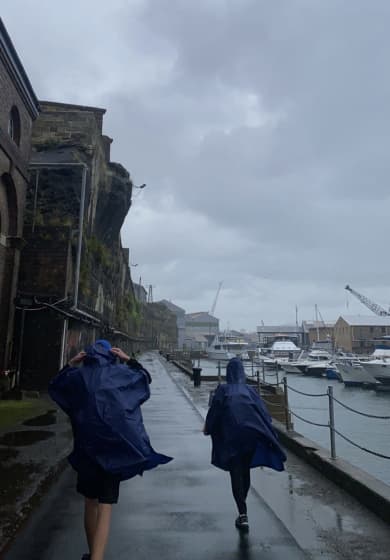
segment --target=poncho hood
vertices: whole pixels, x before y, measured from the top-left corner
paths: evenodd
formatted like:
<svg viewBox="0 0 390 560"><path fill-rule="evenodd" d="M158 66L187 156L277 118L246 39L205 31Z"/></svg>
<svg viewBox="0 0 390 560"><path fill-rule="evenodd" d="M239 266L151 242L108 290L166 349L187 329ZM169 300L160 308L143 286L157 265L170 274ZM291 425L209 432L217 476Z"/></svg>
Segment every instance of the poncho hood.
<svg viewBox="0 0 390 560"><path fill-rule="evenodd" d="M109 342L104 340L97 340L93 345L86 347L85 351L87 355L84 360L85 365L90 365L94 364L98 365L103 366L115 363L117 358L111 351L111 346Z"/></svg>
<svg viewBox="0 0 390 560"><path fill-rule="evenodd" d="M237 357L230 359L227 365L226 372L226 379L227 383L232 384L246 383L246 377L244 367L241 359Z"/></svg>

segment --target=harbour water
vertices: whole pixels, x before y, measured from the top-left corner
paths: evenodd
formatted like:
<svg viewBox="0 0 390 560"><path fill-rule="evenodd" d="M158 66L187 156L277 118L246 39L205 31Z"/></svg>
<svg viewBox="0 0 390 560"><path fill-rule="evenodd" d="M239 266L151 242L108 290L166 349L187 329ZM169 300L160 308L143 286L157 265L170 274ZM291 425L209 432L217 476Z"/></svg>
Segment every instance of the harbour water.
<svg viewBox="0 0 390 560"><path fill-rule="evenodd" d="M390 393L377 393L372 390L366 390L359 388L345 387L343 383L331 380L291 374L287 376L289 386L300 391L313 394L325 394L329 385L333 387L334 395L339 401L352 408L365 413L381 416L390 416ZM382 420L369 418L350 412L335 402L335 423L336 429L348 438L363 447L390 457L390 420ZM390 460L377 457L361 450L336 435L336 451L338 456L343 458L390 485ZM307 397L289 390L289 403L291 410L300 416L310 421L322 424L328 424L329 416L328 397ZM294 429L324 447L330 450L330 434L328 428L314 426L294 417ZM208 360L201 360L202 373L215 375L217 370L216 362ZM277 381L273 371L266 371L266 380L271 383ZM246 366L247 375L251 376L252 370L250 364ZM280 371L280 379L285 374Z"/></svg>

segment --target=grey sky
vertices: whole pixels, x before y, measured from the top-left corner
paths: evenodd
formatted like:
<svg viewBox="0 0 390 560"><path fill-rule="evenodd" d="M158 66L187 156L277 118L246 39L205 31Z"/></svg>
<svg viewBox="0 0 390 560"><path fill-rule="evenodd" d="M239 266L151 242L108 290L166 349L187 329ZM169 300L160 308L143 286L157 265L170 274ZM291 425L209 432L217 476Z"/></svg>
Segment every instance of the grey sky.
<svg viewBox="0 0 390 560"><path fill-rule="evenodd" d="M386 0L345 2L340 0L179 0L43 1L38 3L14 0L3 0L1 13L39 98L107 107L104 131L114 138L113 157L128 168L137 184L146 182L149 186L136 197L122 234L138 267L132 270L134 277L154 286L155 297L170 299L190 312L210 309L220 279L225 281L216 310L223 326L251 329L263 322L295 321L295 303L301 318L312 319L316 302L327 321L346 311L344 285L348 283L386 306L390 303L388 246L390 157L390 81L388 70L390 3ZM350 297L349 312L367 313L364 308Z"/></svg>

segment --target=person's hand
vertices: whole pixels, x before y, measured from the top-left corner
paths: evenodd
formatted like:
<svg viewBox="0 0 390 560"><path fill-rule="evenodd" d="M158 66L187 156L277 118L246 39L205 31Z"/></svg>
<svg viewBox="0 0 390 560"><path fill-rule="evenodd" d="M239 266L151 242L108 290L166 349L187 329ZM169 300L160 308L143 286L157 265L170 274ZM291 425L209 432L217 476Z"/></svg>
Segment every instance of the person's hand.
<svg viewBox="0 0 390 560"><path fill-rule="evenodd" d="M130 358L124 351L119 348L112 348L111 351L111 353L118 357L121 360L127 362Z"/></svg>
<svg viewBox="0 0 390 560"><path fill-rule="evenodd" d="M206 425L205 423L202 429L202 433L206 436L207 436L209 435L207 431L206 430Z"/></svg>
<svg viewBox="0 0 390 560"><path fill-rule="evenodd" d="M86 355L86 352L82 351L68 361L69 366L73 367L76 365L77 365L83 361Z"/></svg>

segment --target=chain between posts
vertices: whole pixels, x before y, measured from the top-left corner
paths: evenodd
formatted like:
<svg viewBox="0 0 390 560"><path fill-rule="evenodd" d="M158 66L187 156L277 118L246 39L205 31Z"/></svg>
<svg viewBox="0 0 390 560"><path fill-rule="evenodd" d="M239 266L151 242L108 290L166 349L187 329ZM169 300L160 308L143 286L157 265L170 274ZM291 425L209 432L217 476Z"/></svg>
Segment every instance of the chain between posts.
<svg viewBox="0 0 390 560"><path fill-rule="evenodd" d="M324 427L329 428L330 436L330 451L332 460L337 458L335 438L336 434L347 442L360 450L377 457L390 460L390 456L371 450L355 442L336 429L335 420L334 402L336 402L351 412L367 417L375 419L388 420L390 417L367 414L356 410L346 405L333 396L333 386L328 386L327 392L322 394L315 394L305 393L289 386L287 382L287 377L283 377L284 392L285 422L287 431L291 430L290 418L289 414L290 414L304 422L319 427ZM288 391L289 389L299 394L310 397L328 397L329 419L327 424L317 423L302 417L290 409L289 406Z"/></svg>

